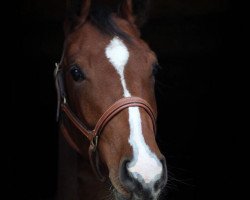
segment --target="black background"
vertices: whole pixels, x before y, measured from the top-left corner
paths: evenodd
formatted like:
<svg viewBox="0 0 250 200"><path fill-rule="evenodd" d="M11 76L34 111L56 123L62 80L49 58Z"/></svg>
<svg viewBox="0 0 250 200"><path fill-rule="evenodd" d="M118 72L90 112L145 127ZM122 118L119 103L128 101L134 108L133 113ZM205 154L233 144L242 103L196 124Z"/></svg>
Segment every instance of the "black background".
<svg viewBox="0 0 250 200"><path fill-rule="evenodd" d="M235 63L233 56L234 40L232 40L236 35L236 24L233 17L232 5L226 0L191 0L187 1L177 0L159 1L152 3L151 11L147 22L142 29L142 36L157 54L161 68L157 76L156 92L159 111L157 138L160 148L167 158L170 179L168 186L168 200L186 200L225 199L233 196L233 179L232 174L234 153L232 149L234 132L234 126L231 119L233 108L231 107L233 86L228 71L232 70ZM46 200L53 199L56 190L57 168L57 142L58 136L55 118L56 106L56 96L53 78L54 63L60 60L63 42L63 34L62 25L66 2L57 0L49 1L39 1L23 0L19 8L20 36L17 43L21 53L13 62L17 62L12 83L12 106L14 110L17 123L11 127L15 134L11 134L11 149L9 159L10 176L8 185L11 190L10 196L15 195L20 199L31 200Z"/></svg>

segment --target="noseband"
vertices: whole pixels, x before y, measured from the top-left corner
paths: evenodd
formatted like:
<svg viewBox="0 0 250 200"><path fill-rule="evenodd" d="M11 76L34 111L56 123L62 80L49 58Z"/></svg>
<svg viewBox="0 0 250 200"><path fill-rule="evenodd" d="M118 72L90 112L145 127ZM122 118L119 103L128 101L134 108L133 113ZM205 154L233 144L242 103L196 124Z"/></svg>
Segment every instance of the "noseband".
<svg viewBox="0 0 250 200"><path fill-rule="evenodd" d="M154 133L156 133L156 119L153 110L149 104L143 99L139 97L125 97L120 99L112 104L103 114L99 119L96 124L94 129L90 130L86 128L87 126L82 123L82 122L74 113L67 102L66 92L64 88L64 81L62 68L57 64L54 73L56 87L57 93L57 122L60 118L60 127L65 138L71 147L77 151L78 153L82 154L82 153L70 135L70 131L64 123L61 116L65 116L68 121L76 128L78 129L80 133L84 135L90 142L89 151L88 150L89 158L90 162L94 172L101 181L105 181L105 178L101 172L100 167L100 163L97 149L98 143L99 138L103 130L110 120L119 113L123 110L130 107L139 107L143 108L150 117L151 121L152 121Z"/></svg>

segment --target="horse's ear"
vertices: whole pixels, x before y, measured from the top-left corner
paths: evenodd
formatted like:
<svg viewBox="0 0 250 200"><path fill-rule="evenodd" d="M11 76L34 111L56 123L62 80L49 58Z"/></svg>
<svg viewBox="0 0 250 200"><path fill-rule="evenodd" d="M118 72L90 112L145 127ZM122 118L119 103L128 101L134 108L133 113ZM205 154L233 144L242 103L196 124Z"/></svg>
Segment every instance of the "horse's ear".
<svg viewBox="0 0 250 200"><path fill-rule="evenodd" d="M89 14L91 4L91 0L67 0L67 6L66 4L67 15L64 26L65 32L67 32L83 24L86 20Z"/></svg>
<svg viewBox="0 0 250 200"><path fill-rule="evenodd" d="M120 8L119 13L121 17L126 19L127 20L131 23L136 25L139 27L140 27L144 24L146 20L146 16L149 6L149 4L150 0L122 0Z"/></svg>

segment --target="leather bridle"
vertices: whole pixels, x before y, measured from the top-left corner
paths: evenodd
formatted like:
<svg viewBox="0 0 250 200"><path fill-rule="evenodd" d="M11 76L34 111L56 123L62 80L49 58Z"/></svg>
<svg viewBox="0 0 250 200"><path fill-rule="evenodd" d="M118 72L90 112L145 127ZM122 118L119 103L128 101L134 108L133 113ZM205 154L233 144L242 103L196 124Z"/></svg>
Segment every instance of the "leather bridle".
<svg viewBox="0 0 250 200"><path fill-rule="evenodd" d="M82 153L70 135L70 129L65 125L65 121L67 120L85 136L90 142L89 151L88 150L89 155L89 159L94 172L101 181L105 181L105 178L100 169L100 163L97 148L98 144L98 140L103 130L110 120L119 113L123 110L130 107L138 107L143 108L150 117L151 121L152 121L154 133L156 133L156 116L153 110L149 104L143 99L139 97L125 97L120 99L112 104L103 114L99 119L96 124L94 129L90 130L86 128L87 126L82 123L82 122L74 113L67 102L67 98L65 89L64 84L63 71L59 64L56 63L56 67L54 73L56 87L57 93L57 121L60 121L60 127L63 134L69 145L79 153L82 154ZM61 116L65 116L63 121Z"/></svg>

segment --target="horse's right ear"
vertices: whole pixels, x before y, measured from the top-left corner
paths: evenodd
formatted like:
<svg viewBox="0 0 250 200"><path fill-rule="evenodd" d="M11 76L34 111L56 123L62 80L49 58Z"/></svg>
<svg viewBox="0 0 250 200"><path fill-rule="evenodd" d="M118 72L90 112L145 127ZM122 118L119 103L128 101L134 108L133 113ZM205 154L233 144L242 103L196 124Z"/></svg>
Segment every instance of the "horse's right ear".
<svg viewBox="0 0 250 200"><path fill-rule="evenodd" d="M122 0L121 3L121 5L119 11L119 15L131 23L136 25L137 27L141 27L144 23L146 20L146 15L149 8L150 0Z"/></svg>
<svg viewBox="0 0 250 200"><path fill-rule="evenodd" d="M67 33L73 29L77 28L78 27L84 23L89 14L91 4L91 0L67 0L66 10L67 14L66 19L64 23L64 29L65 33Z"/></svg>

